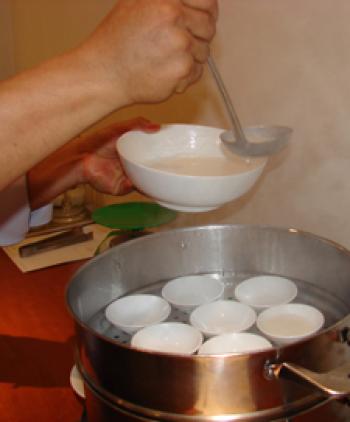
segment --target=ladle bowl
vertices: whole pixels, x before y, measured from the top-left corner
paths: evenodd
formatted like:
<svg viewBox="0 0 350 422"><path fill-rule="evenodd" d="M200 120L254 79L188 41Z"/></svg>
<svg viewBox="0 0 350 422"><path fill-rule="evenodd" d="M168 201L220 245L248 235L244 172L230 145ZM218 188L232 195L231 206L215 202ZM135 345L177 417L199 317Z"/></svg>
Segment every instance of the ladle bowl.
<svg viewBox="0 0 350 422"><path fill-rule="evenodd" d="M254 136L252 139L249 133L243 129L228 92L218 69L212 57L208 57L208 65L224 103L231 123L232 129L221 134L220 138L225 146L230 149L233 153L243 156L248 157L269 156L275 154L284 148L287 144L292 133L292 128L281 126L257 126L254 130Z"/></svg>
<svg viewBox="0 0 350 422"><path fill-rule="evenodd" d="M226 131L220 134L220 138L227 148L228 148L233 152L239 155L249 157L269 156L280 151L286 147L292 134L292 129L284 126L256 126L245 128L244 131L245 137L237 139L233 131Z"/></svg>

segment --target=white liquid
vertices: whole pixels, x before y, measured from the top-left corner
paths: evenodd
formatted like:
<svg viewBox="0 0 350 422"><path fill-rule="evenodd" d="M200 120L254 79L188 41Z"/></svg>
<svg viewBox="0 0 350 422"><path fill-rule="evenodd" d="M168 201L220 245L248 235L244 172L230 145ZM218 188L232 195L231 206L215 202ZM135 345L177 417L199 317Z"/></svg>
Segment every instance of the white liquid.
<svg viewBox="0 0 350 422"><path fill-rule="evenodd" d="M236 174L249 171L259 166L264 161L261 159L247 159L238 157L234 157L229 159L225 157L213 157L183 156L178 155L173 157L167 157L146 163L149 167L159 170L173 173L194 176L222 176Z"/></svg>
<svg viewBox="0 0 350 422"><path fill-rule="evenodd" d="M304 335L313 331L315 327L313 323L301 316L297 315L289 314L291 315L280 315L264 320L264 327L266 331L276 336L299 336Z"/></svg>

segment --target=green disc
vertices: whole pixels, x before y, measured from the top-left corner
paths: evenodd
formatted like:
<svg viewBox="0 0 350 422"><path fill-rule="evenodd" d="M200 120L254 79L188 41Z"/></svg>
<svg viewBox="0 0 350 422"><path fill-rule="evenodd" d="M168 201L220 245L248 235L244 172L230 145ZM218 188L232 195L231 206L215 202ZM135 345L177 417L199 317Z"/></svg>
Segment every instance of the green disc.
<svg viewBox="0 0 350 422"><path fill-rule="evenodd" d="M141 202L130 202L128 203L114 204L97 209L93 212L92 217L94 221L99 224L113 229L128 230L142 230L147 228L159 226L170 222L175 219L177 213L169 209L163 207L155 203Z"/></svg>

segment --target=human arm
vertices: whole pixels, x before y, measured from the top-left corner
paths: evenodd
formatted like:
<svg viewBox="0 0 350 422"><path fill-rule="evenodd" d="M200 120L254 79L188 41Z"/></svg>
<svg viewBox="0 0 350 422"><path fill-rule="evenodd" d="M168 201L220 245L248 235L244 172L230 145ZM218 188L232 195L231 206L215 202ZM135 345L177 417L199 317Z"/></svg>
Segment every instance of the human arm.
<svg viewBox="0 0 350 422"><path fill-rule="evenodd" d="M208 53L208 44L214 35L217 10L217 0L120 0L112 11L89 38L77 48L38 66L0 84L0 190L85 129L114 110L136 103L150 103L163 101L177 91L181 91L199 78Z"/></svg>
<svg viewBox="0 0 350 422"><path fill-rule="evenodd" d="M47 204L63 192L80 184L88 183L92 187L100 192L115 195L122 195L127 193L133 188L123 171L115 147L115 143L119 136L132 129L140 129L146 131L156 131L160 126L142 118L137 118L132 120L116 123L86 136L75 138L35 166L27 174L28 195L31 209L34 210Z"/></svg>

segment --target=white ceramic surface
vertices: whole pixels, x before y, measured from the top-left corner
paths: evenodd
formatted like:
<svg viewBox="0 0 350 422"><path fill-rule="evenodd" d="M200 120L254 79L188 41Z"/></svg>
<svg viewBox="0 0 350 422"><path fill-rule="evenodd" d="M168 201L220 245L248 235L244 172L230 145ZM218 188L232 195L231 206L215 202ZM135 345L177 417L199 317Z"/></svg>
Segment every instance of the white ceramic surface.
<svg viewBox="0 0 350 422"><path fill-rule="evenodd" d="M190 323L208 337L228 333L240 332L248 329L253 325L256 320L256 314L254 310L247 305L231 300L219 300L214 302L200 306L193 311L190 316Z"/></svg>
<svg viewBox="0 0 350 422"><path fill-rule="evenodd" d="M139 131L130 131L120 137L116 144L123 166L128 176L137 188L163 206L180 211L191 212L201 212L215 209L245 194L254 184L262 173L267 160L263 158L249 160L249 168L232 174L222 175L210 175L217 163L210 164L210 160L222 160L222 167L234 164L238 168L246 164L246 159L233 154L223 146L219 136L224 129L202 126L184 125L164 125L160 131L152 134ZM161 160L168 160L173 157L181 157L181 161L185 161L189 158L206 160L204 175L197 175L177 174L166 169L158 169L152 168L153 162Z"/></svg>
<svg viewBox="0 0 350 422"><path fill-rule="evenodd" d="M203 337L201 332L193 327L187 324L175 322L164 322L164 323L153 325L145 328L139 331L131 338L131 346L146 350L153 351L176 354L192 354L196 352L203 342Z"/></svg>
<svg viewBox="0 0 350 422"><path fill-rule="evenodd" d="M162 297L165 299L175 307L185 312L190 312L196 307L200 305L214 301L222 297L225 287L223 282L210 276L192 275L188 276L185 276L174 279L165 284L162 290Z"/></svg>
<svg viewBox="0 0 350 422"><path fill-rule="evenodd" d="M148 294L138 294L123 297L113 302L105 308L105 313L106 319L113 325L130 334L146 326L159 323L165 320L169 316L171 309L169 303L159 296Z"/></svg>
<svg viewBox="0 0 350 422"><path fill-rule="evenodd" d="M273 307L272 307L261 312L257 319L257 326L261 333L277 344L287 344L292 343L310 336L318 332L324 324L324 316L319 310L312 306L298 303L292 303Z"/></svg>
<svg viewBox="0 0 350 422"><path fill-rule="evenodd" d="M262 275L246 279L238 285L235 290L235 298L241 302L258 309L266 308L291 302L296 296L298 291L295 283L290 280L283 277L268 275Z"/></svg>
<svg viewBox="0 0 350 422"><path fill-rule="evenodd" d="M224 334L210 338L210 339L203 343L198 352L198 354L207 355L219 354L240 353L247 353L259 351L267 349L273 347L269 341L263 337L255 334L249 333L231 333L227 334Z"/></svg>

